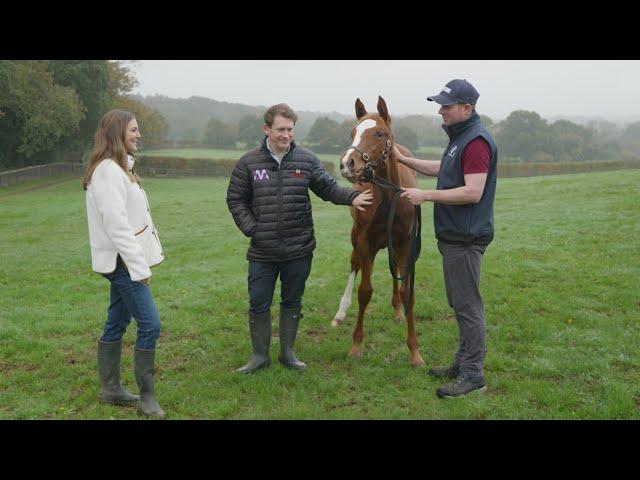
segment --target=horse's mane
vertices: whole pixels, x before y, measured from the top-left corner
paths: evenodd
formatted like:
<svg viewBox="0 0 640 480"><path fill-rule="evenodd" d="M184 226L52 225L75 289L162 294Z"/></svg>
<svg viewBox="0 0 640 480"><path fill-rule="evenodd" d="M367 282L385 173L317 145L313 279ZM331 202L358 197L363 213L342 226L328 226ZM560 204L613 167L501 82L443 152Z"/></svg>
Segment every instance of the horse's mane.
<svg viewBox="0 0 640 480"><path fill-rule="evenodd" d="M393 168L397 168L398 181L397 185L401 187L412 187L410 188L418 187L417 177L417 173L413 170L405 165L400 163L395 156L392 149L390 153L387 168L387 174L391 176L391 171ZM399 144L395 143L395 145L404 156L412 157L413 155L409 149Z"/></svg>

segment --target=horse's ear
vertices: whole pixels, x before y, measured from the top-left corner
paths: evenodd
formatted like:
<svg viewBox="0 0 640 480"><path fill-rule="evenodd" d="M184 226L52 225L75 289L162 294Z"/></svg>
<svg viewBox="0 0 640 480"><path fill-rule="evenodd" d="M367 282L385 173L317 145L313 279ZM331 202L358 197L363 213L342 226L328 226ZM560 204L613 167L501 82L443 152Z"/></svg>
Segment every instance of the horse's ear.
<svg viewBox="0 0 640 480"><path fill-rule="evenodd" d="M367 114L367 112L364 106L364 105L359 98L357 98L355 104L355 108L356 116L358 120L362 117Z"/></svg>
<svg viewBox="0 0 640 480"><path fill-rule="evenodd" d="M387 125L390 125L391 121L391 119L388 113L386 103L383 98L379 95L377 107L379 113Z"/></svg>

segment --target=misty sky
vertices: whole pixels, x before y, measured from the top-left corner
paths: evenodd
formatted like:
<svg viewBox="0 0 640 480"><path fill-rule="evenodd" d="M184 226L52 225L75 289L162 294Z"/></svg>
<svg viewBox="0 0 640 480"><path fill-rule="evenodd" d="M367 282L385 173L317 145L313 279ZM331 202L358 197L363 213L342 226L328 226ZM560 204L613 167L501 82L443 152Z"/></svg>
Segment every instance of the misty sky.
<svg viewBox="0 0 640 480"><path fill-rule="evenodd" d="M360 97L368 110L375 110L378 95L384 96L391 115L422 114L437 115L437 105L426 101L427 96L437 94L448 81L455 78L464 78L471 82L479 92L478 111L495 119L502 119L515 110L532 110L547 118L558 115L600 117L612 120L640 116L640 61L594 60L473 60L469 61L417 60L201 60L141 60L129 65L140 83L133 93L144 95L160 94L175 98L201 96L221 101L264 106L285 102L296 110L304 110L353 114L355 98Z"/></svg>

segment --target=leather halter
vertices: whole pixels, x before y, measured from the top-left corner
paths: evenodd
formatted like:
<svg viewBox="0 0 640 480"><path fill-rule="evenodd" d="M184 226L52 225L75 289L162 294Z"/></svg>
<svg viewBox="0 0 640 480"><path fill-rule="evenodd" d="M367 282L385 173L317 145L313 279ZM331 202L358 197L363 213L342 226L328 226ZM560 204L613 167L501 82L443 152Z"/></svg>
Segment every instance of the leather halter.
<svg viewBox="0 0 640 480"><path fill-rule="evenodd" d="M375 160L370 160L369 154L358 149L355 145L351 145L348 149L353 149L359 153L365 163L364 172L364 176L365 180L369 181L375 176L374 171L377 167L379 162L385 162L388 157L389 153L392 143L390 137L386 142L385 146L381 155Z"/></svg>

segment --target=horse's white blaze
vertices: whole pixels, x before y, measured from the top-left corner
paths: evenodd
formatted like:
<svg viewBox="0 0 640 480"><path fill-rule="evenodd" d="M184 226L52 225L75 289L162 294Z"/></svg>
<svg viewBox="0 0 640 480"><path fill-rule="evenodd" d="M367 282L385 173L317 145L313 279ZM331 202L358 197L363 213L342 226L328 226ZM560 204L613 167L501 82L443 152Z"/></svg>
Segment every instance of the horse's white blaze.
<svg viewBox="0 0 640 480"><path fill-rule="evenodd" d="M361 141L362 135L366 129L372 128L376 126L376 121L372 119L367 119L362 122L356 127L356 131L352 145L358 147ZM347 163L349 156L354 150L351 148L346 152L341 161L344 170L347 168Z"/></svg>
<svg viewBox="0 0 640 480"><path fill-rule="evenodd" d="M346 312L348 308L351 304L351 299L354 282L356 276L356 272L352 271L349 277L348 282L343 295L341 299L339 309L334 318L336 321L342 322L346 316Z"/></svg>

